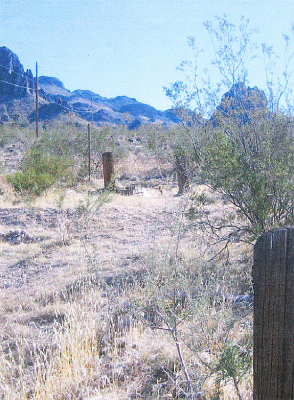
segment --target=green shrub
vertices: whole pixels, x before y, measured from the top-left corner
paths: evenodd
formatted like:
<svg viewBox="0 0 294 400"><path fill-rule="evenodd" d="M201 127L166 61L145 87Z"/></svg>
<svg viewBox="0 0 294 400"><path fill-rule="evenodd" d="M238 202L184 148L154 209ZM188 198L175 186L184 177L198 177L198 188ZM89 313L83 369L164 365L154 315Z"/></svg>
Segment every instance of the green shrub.
<svg viewBox="0 0 294 400"><path fill-rule="evenodd" d="M247 233L253 238L268 230L281 225L292 225L294 221L294 201L293 197L294 185L293 175L294 171L293 140L293 124L290 118L273 114L269 117L260 116L259 126L242 126L238 128L231 123L230 127L219 131L211 132L211 139L203 153L202 172L203 183L207 183L210 187L223 194L224 198L235 206L239 216L245 221Z"/></svg>
<svg viewBox="0 0 294 400"><path fill-rule="evenodd" d="M38 149L31 149L24 157L21 164L21 170L24 172L28 171L31 168L33 168L37 174L45 174L47 173L58 179L66 175L68 169L73 163L73 158L66 156L62 156L44 152Z"/></svg>
<svg viewBox="0 0 294 400"><path fill-rule="evenodd" d="M248 372L251 367L252 363L252 353L251 348L241 348L236 345L227 345L223 350L220 357L218 364L216 368L219 375L220 380L231 378L236 379L234 380L239 381L246 372Z"/></svg>
<svg viewBox="0 0 294 400"><path fill-rule="evenodd" d="M34 168L30 167L27 172L16 172L15 174L7 176L7 181L14 187L15 191L23 193L27 192L37 196L41 195L41 194L53 184L55 183L56 179L51 175L47 173L41 174L37 174Z"/></svg>
<svg viewBox="0 0 294 400"><path fill-rule="evenodd" d="M69 169L73 164L73 160L66 156L60 157L43 152L39 150L33 149L28 152L23 159L21 165L21 171L19 171L14 174L7 176L7 181L14 187L15 191L24 194L29 194L37 196L41 195L42 193L60 179L66 177Z"/></svg>

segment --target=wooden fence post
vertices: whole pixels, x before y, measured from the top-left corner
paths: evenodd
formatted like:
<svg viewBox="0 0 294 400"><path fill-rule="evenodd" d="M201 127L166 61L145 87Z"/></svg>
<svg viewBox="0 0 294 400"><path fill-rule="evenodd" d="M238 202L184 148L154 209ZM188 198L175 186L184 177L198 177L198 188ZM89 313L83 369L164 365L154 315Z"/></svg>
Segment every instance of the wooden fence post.
<svg viewBox="0 0 294 400"><path fill-rule="evenodd" d="M102 154L103 171L104 179L104 187L107 188L112 183L112 176L114 173L114 165L113 154L110 152L106 152Z"/></svg>
<svg viewBox="0 0 294 400"><path fill-rule="evenodd" d="M253 282L254 288L254 348L253 352L254 386L253 400L294 400L294 228L282 228L263 234L257 241L254 248Z"/></svg>

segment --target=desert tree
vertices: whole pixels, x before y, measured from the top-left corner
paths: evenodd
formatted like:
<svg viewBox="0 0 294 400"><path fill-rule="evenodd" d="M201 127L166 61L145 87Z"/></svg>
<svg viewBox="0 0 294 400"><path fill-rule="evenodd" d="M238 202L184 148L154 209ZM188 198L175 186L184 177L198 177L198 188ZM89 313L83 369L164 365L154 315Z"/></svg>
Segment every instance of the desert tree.
<svg viewBox="0 0 294 400"><path fill-rule="evenodd" d="M191 142L199 163L197 181L204 183L222 195L223 199L233 205L235 212L234 224L232 214L229 222L222 221L222 226L228 234L225 240L231 240L234 236L239 238L241 234L251 240L265 230L278 225L292 223L294 219L293 176L294 169L293 144L293 122L291 112L280 106L289 104L294 55L291 50L292 38L284 34L285 47L283 57L283 72L280 76L274 76L275 60L282 58L274 54L272 47L264 45L258 46L254 39L257 30L250 27L249 21L242 16L238 25L233 24L224 16L212 22L204 22L204 26L210 37L214 53L211 63L212 70L201 71L199 57L204 53L196 45L196 38L189 38L188 43L193 53L193 61L181 63L180 68L184 74L184 82L177 82L165 91L173 101L175 108L184 122L187 131L191 137ZM256 88L249 88L250 66L257 58L260 48L263 52L265 64L265 76L266 88L265 93ZM213 85L212 76L217 80Z"/></svg>
<svg viewBox="0 0 294 400"><path fill-rule="evenodd" d="M289 34L283 34L282 39L284 43L282 54L277 54L272 45L268 45L264 43L261 45L264 63L267 96L269 101L269 107L272 112L278 112L282 109L290 115L293 115L293 90L291 86L291 81L294 71L294 52L293 48L294 32L294 24L292 24ZM283 73L277 73L277 66Z"/></svg>

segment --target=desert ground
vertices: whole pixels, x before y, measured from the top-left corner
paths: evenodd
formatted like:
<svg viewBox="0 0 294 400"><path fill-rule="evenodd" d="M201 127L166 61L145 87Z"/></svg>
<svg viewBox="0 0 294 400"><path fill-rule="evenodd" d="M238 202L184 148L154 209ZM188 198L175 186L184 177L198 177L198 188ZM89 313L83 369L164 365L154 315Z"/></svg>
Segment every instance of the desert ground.
<svg viewBox="0 0 294 400"><path fill-rule="evenodd" d="M230 376L218 367L227 346L252 354L252 306L247 304L239 308L228 300L229 296L247 292L250 287L250 267L248 263L248 249L241 243L232 248L229 262L227 250L219 253L221 244L213 245L213 238L188 216L195 194L207 193L208 188L192 186L184 196L177 196L177 180L170 166L164 166L166 173L158 176L156 161L134 153L117 165L117 186L124 188L131 183L136 186L133 195L104 192L101 172L71 188L60 187L56 185L37 198L27 200L16 195L5 179L5 174L16 169L22 152L16 145L11 152L8 146L2 147L0 157L2 164L0 207L0 321L0 399L82 399L86 400L111 399L155 399L188 398L245 400L252 398L251 368L236 367L236 374ZM218 220L228 207L218 199L201 207L201 214Z"/></svg>

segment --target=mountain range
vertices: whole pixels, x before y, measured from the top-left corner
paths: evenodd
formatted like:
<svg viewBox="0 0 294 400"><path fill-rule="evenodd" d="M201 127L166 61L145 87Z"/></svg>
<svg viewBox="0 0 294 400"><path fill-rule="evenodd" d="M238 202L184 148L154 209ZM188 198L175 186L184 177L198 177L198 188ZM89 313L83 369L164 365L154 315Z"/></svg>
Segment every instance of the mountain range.
<svg viewBox="0 0 294 400"><path fill-rule="evenodd" d="M149 105L139 102L134 98L123 96L118 96L114 98L107 98L88 90L77 90L71 91L65 88L62 82L57 77L40 76L38 80L38 89L39 121L44 124L54 121L83 125L93 122L96 126L107 125L113 126L122 124L131 129L137 128L143 123L159 123L167 126L181 122L172 110L160 111ZM35 93L36 79L30 70L25 71L16 54L6 47L0 47L0 123L16 121L21 124L27 124L34 123L36 119L36 104ZM223 95L219 105L215 110L210 119L214 126L219 125L224 117L237 118L240 124L245 124L249 121L249 114L267 110L267 99L265 93L257 88L246 87L243 83L238 82L232 86L228 92Z"/></svg>
<svg viewBox="0 0 294 400"><path fill-rule="evenodd" d="M139 102L134 98L123 96L112 98L103 97L91 91L78 89L72 92L64 87L63 83L56 77L40 76L38 80L39 106L39 122L49 122L54 120L69 121L79 124L84 124L92 121L97 125L112 125L125 124L132 130L144 123L161 123L167 125L179 122L172 110L160 111L149 105ZM0 119L2 123L16 120L22 124L33 123L36 117L36 109L35 90L36 78L34 78L31 70L25 71L17 55L3 45L0 49Z"/></svg>

